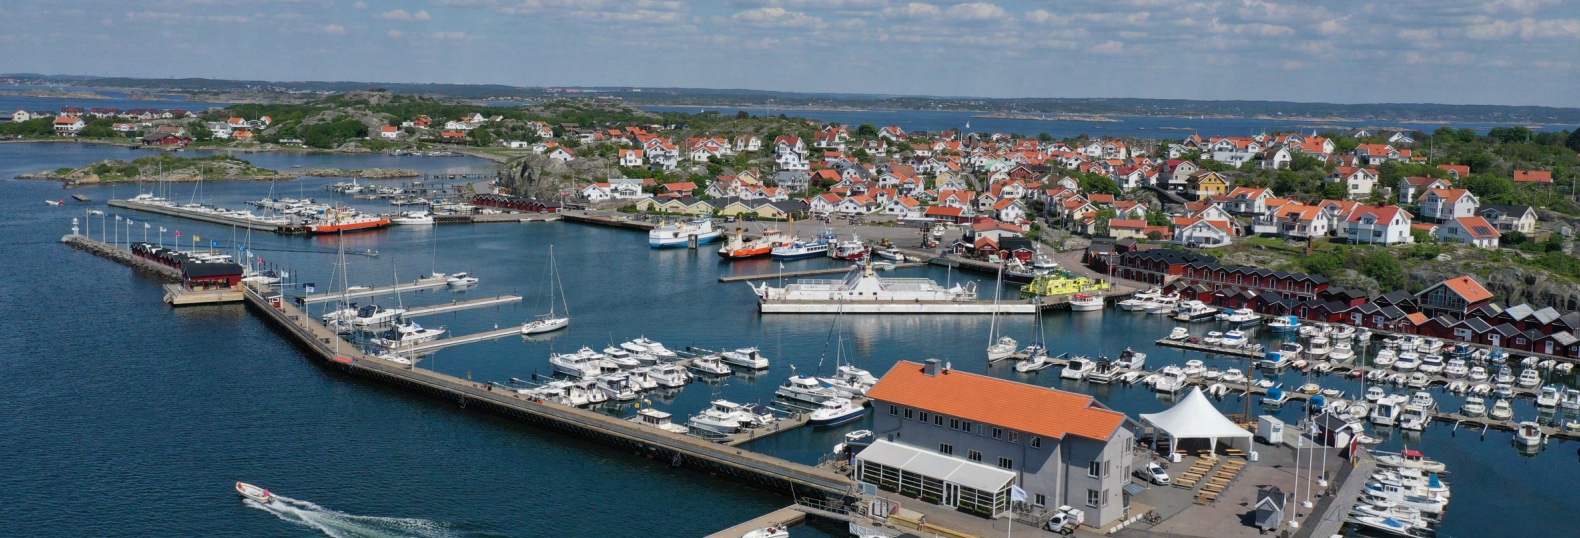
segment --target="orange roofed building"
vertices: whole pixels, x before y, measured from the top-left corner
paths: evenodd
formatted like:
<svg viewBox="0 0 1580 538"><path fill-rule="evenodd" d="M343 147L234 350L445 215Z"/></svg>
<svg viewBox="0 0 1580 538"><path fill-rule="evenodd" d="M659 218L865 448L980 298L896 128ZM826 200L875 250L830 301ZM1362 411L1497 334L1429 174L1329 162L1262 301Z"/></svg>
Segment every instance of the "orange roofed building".
<svg viewBox="0 0 1580 538"><path fill-rule="evenodd" d="M922 364L902 360L866 393L873 403L875 442L856 455L856 478L882 488L987 517L998 517L1008 512L1011 485L1024 489L1029 503L1049 508L1065 505L1083 508L1089 525L1103 528L1123 517L1128 495L1124 490L1133 469L1135 438L1126 415L1105 407L1089 396L953 370L933 358Z"/></svg>

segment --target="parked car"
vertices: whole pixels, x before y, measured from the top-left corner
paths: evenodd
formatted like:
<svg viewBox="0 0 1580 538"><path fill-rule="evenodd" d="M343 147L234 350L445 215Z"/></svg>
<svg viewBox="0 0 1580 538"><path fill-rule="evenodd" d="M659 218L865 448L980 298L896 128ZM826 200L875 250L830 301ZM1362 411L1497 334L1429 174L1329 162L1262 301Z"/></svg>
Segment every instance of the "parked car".
<svg viewBox="0 0 1580 538"><path fill-rule="evenodd" d="M1136 471L1137 476L1155 485L1169 485L1171 482L1171 478L1158 462L1150 462L1144 467Z"/></svg>

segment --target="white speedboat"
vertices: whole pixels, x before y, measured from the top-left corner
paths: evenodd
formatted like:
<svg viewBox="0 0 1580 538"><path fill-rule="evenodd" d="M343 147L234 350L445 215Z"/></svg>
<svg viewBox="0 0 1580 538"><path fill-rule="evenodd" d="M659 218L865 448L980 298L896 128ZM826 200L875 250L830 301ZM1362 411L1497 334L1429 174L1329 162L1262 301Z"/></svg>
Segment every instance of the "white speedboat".
<svg viewBox="0 0 1580 538"><path fill-rule="evenodd" d="M1402 372L1413 372L1420 366L1421 362L1418 354L1412 351L1399 352L1397 359L1392 366L1394 370Z"/></svg>
<svg viewBox="0 0 1580 538"><path fill-rule="evenodd" d="M431 213L424 211L417 211L415 212L406 212L399 216L390 219L391 223L397 225L431 225L435 224L435 218Z"/></svg>
<svg viewBox="0 0 1580 538"><path fill-rule="evenodd" d="M1190 337L1188 329L1184 327L1175 327L1167 337L1167 339L1177 341L1184 340Z"/></svg>
<svg viewBox="0 0 1580 538"><path fill-rule="evenodd" d="M1189 377L1198 377L1204 374L1207 370L1204 364L1204 362L1198 359L1191 359L1186 362L1182 370L1185 375Z"/></svg>
<svg viewBox="0 0 1580 538"><path fill-rule="evenodd" d="M1356 333L1356 328L1350 325L1338 324L1333 326L1332 332L1328 335L1334 342L1347 342L1352 341Z"/></svg>
<svg viewBox="0 0 1580 538"><path fill-rule="evenodd" d="M1550 408L1557 407L1559 403L1561 395L1561 387L1557 385L1548 385L1541 388L1536 398L1536 406L1544 408Z"/></svg>
<svg viewBox="0 0 1580 538"><path fill-rule="evenodd" d="M726 351L719 354L720 360L727 365L736 366L756 370L760 370L769 368L769 360L760 354L758 348L753 347L736 349L732 351Z"/></svg>
<svg viewBox="0 0 1580 538"><path fill-rule="evenodd" d="M1406 386L1413 389L1422 389L1427 388L1431 381L1430 377L1422 372L1418 371L1411 374L1407 379L1405 383Z"/></svg>
<svg viewBox="0 0 1580 538"><path fill-rule="evenodd" d="M1202 339L1203 343L1211 345L1222 345L1223 333L1218 331L1209 331Z"/></svg>
<svg viewBox="0 0 1580 538"><path fill-rule="evenodd" d="M479 278L466 272L461 272L449 276L446 280L446 284L450 287L455 288L463 288L475 285L479 282Z"/></svg>
<svg viewBox="0 0 1580 538"><path fill-rule="evenodd" d="M1539 371L1534 368L1527 368L1522 370L1517 378L1516 383L1519 387L1526 388L1531 388L1535 387L1541 383L1541 379Z"/></svg>
<svg viewBox="0 0 1580 538"><path fill-rule="evenodd" d="M1397 351L1390 348L1384 348L1378 352L1371 362L1375 367L1386 368L1390 367L1397 361Z"/></svg>
<svg viewBox="0 0 1580 538"><path fill-rule="evenodd" d="M1147 357L1146 353L1139 352L1127 347L1114 362L1114 367L1133 370L1143 370Z"/></svg>
<svg viewBox="0 0 1580 538"><path fill-rule="evenodd" d="M1094 363L1088 358L1084 356L1077 356L1069 361L1061 373L1061 379L1081 380L1085 378L1087 374L1092 371Z"/></svg>
<svg viewBox="0 0 1580 538"><path fill-rule="evenodd" d="M1439 461L1428 459L1419 450L1407 449L1399 453L1381 452L1374 452L1374 457L1381 466L1390 467L1417 469L1424 472L1442 472L1446 469L1446 465Z"/></svg>
<svg viewBox="0 0 1580 538"><path fill-rule="evenodd" d="M787 527L783 525L774 525L752 530L742 535L742 538L789 538L790 534Z"/></svg>
<svg viewBox="0 0 1580 538"><path fill-rule="evenodd" d="M1580 410L1580 390L1569 388L1565 388L1560 397L1560 401L1559 405L1562 409L1570 411Z"/></svg>
<svg viewBox="0 0 1580 538"><path fill-rule="evenodd" d="M1358 526L1383 533L1402 536L1415 536L1415 526L1398 518L1372 515L1351 515L1347 520Z"/></svg>
<svg viewBox="0 0 1580 538"><path fill-rule="evenodd" d="M1226 331L1220 339L1220 345L1229 348L1236 348L1245 347L1248 343L1247 334L1243 331L1237 329Z"/></svg>
<svg viewBox="0 0 1580 538"><path fill-rule="evenodd" d="M1445 364L1442 371L1445 376L1453 378L1458 378L1466 376L1469 371L1468 363L1465 359L1459 358L1454 358L1448 360Z"/></svg>
<svg viewBox="0 0 1580 538"><path fill-rule="evenodd" d="M596 378L597 387L610 399L618 401L628 401L635 400L638 396L638 391L631 383L627 374L623 373L602 374Z"/></svg>
<svg viewBox="0 0 1580 538"><path fill-rule="evenodd" d="M358 327L367 327L380 325L394 321L404 314L406 310L399 308L391 308L387 309L376 305L366 305L359 308L351 322Z"/></svg>
<svg viewBox="0 0 1580 538"><path fill-rule="evenodd" d="M865 413L865 409L862 405L856 404L847 398L837 397L824 400L818 408L809 414L809 424L815 426L830 426L845 423L859 418Z"/></svg>
<svg viewBox="0 0 1580 538"><path fill-rule="evenodd" d="M684 386L692 380L691 374L685 369L672 363L666 363L653 366L649 373L650 377L659 384L660 387L669 388L679 388Z"/></svg>
<svg viewBox="0 0 1580 538"><path fill-rule="evenodd" d="M1070 299L1069 304L1072 311L1077 312L1099 311L1103 309L1105 304L1104 299L1101 295L1095 295L1083 294L1077 293Z"/></svg>
<svg viewBox="0 0 1580 538"><path fill-rule="evenodd" d="M652 376L653 367L649 366L642 366L625 372L634 388L639 391L644 391L657 389L659 385L658 381Z"/></svg>
<svg viewBox="0 0 1580 538"><path fill-rule="evenodd" d="M1516 444L1528 447L1535 447L1541 444L1544 437L1539 425L1533 421L1521 421L1516 428L1514 438Z"/></svg>
<svg viewBox="0 0 1580 538"><path fill-rule="evenodd" d="M1467 379L1473 382L1479 382L1486 381L1490 378L1488 371L1482 366L1478 365L1470 368L1467 374Z"/></svg>
<svg viewBox="0 0 1580 538"><path fill-rule="evenodd" d="M688 365L691 369L707 375L728 375L732 373L729 367L722 362L717 356L705 356L692 359Z"/></svg>
<svg viewBox="0 0 1580 538"><path fill-rule="evenodd" d="M611 345L603 349L602 353L608 361L612 362L621 369L631 369L636 368L642 365L640 361L634 357L631 353L622 348L616 347Z"/></svg>
<svg viewBox="0 0 1580 538"><path fill-rule="evenodd" d="M424 328L414 322L402 323L392 327L378 338L372 339L373 343L389 348L399 348L432 341L445 332L445 329L434 329Z"/></svg>
<svg viewBox="0 0 1580 538"><path fill-rule="evenodd" d="M1351 361L1355 356L1350 342L1339 342L1333 346L1332 350L1327 355L1328 360L1341 363Z"/></svg>
<svg viewBox="0 0 1580 538"><path fill-rule="evenodd" d="M243 497L265 504L272 503L275 499L273 495L268 490L243 482L236 482L235 487L236 491Z"/></svg>
<svg viewBox="0 0 1580 538"><path fill-rule="evenodd" d="M1235 326L1240 327L1255 325L1261 321L1261 317L1253 310L1248 308L1240 309L1226 309L1218 313L1215 317L1217 320L1227 322Z"/></svg>
<svg viewBox="0 0 1580 538"><path fill-rule="evenodd" d="M672 414L661 411L649 407L640 409L635 416L629 418L628 420L647 426L678 434L685 434L689 432L689 427L672 423Z"/></svg>
<svg viewBox="0 0 1580 538"><path fill-rule="evenodd" d="M1309 345L1305 351L1306 356L1310 358L1322 358L1332 351L1331 340L1325 336L1317 336L1310 339Z"/></svg>
<svg viewBox="0 0 1580 538"><path fill-rule="evenodd" d="M1217 314L1217 309L1207 305L1201 301L1197 300L1189 300L1179 303L1173 318L1177 321L1188 322L1204 321L1212 319Z"/></svg>
<svg viewBox="0 0 1580 538"><path fill-rule="evenodd" d="M1364 399L1369 402L1376 402L1386 397L1387 397L1386 391L1378 386L1375 385L1368 387L1364 395Z"/></svg>
<svg viewBox="0 0 1580 538"><path fill-rule="evenodd" d="M1483 398L1474 396L1468 396L1461 408L1461 414L1470 417L1479 417L1487 413L1487 409Z"/></svg>
<svg viewBox="0 0 1580 538"><path fill-rule="evenodd" d="M1508 420L1512 418L1513 414L1512 406L1509 400L1505 398L1498 398L1488 413L1490 418L1497 420Z"/></svg>
<svg viewBox="0 0 1580 538"><path fill-rule="evenodd" d="M1244 383L1247 378L1244 372L1237 368L1230 368L1225 370L1220 380L1227 384L1233 384Z"/></svg>
<svg viewBox="0 0 1580 538"><path fill-rule="evenodd" d="M1424 373L1432 375L1437 375L1443 372L1446 368L1446 364L1441 356L1433 354L1434 355L1425 355L1421 357L1421 363L1418 368L1418 371Z"/></svg>

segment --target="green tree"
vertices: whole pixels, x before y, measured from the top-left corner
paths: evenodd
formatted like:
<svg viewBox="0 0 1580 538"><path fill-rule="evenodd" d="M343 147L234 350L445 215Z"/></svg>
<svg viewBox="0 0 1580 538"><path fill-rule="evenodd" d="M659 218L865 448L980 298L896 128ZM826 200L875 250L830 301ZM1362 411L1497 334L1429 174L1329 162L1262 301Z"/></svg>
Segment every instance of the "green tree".
<svg viewBox="0 0 1580 538"><path fill-rule="evenodd" d="M751 114L744 110L740 110L735 117L738 120L742 120L751 119Z"/></svg>
<svg viewBox="0 0 1580 538"><path fill-rule="evenodd" d="M1102 236L1107 236L1109 229L1109 221L1117 217L1117 211L1112 208L1105 208L1098 211L1095 216L1095 235Z"/></svg>
<svg viewBox="0 0 1580 538"><path fill-rule="evenodd" d="M1347 192L1346 184L1342 181L1333 181L1324 183L1321 191L1321 195L1324 199L1341 200L1346 199L1348 193Z"/></svg>
<svg viewBox="0 0 1580 538"><path fill-rule="evenodd" d="M1523 232L1517 231L1510 231L1503 233L1500 239L1500 244L1512 246L1521 244L1526 242L1528 238Z"/></svg>
<svg viewBox="0 0 1580 538"><path fill-rule="evenodd" d="M1513 127L1495 127L1489 130L1488 137L1499 141L1506 144L1511 143L1527 141L1531 136L1532 132L1529 128L1522 126L1517 126Z"/></svg>
<svg viewBox="0 0 1580 538"><path fill-rule="evenodd" d="M194 140L199 142L208 141L213 139L213 133L203 122L194 122L188 127L188 132Z"/></svg>
<svg viewBox="0 0 1580 538"><path fill-rule="evenodd" d="M1409 231L1414 243L1422 245L1436 243L1436 237L1424 230L1412 227Z"/></svg>
<svg viewBox="0 0 1580 538"><path fill-rule="evenodd" d="M1571 150L1578 152L1580 152L1580 128L1577 128L1573 131L1571 131L1565 140L1564 145Z"/></svg>
<svg viewBox="0 0 1580 538"><path fill-rule="evenodd" d="M1052 143L1055 139L1051 134L1046 132L1041 132L1037 137L1038 141L1044 143Z"/></svg>
<svg viewBox="0 0 1580 538"><path fill-rule="evenodd" d="M1511 179L1489 174L1477 173L1462 179L1456 186L1466 189L1486 203L1496 203L1496 201L1503 201L1515 191L1515 185Z"/></svg>
<svg viewBox="0 0 1580 538"><path fill-rule="evenodd" d="M1389 250L1373 249L1360 262L1361 272L1377 281L1381 289L1385 292L1403 288L1407 282L1407 276L1400 261Z"/></svg>
<svg viewBox="0 0 1580 538"><path fill-rule="evenodd" d="M874 124L868 123L864 123L857 126L856 136L864 138L874 138L878 136L878 129Z"/></svg>
<svg viewBox="0 0 1580 538"><path fill-rule="evenodd" d="M1159 209L1148 212L1146 216L1147 226L1166 226L1170 225L1172 221L1168 215Z"/></svg>

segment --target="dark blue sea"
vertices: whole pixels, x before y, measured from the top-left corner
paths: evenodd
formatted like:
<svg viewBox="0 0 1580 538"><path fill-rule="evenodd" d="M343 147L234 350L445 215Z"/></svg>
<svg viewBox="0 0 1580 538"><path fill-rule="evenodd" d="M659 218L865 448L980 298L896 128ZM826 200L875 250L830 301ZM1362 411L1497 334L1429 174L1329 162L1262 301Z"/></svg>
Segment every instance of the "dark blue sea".
<svg viewBox="0 0 1580 538"><path fill-rule="evenodd" d="M321 290L334 284L337 239L274 236L105 207L105 199L135 195L136 184L62 191L57 183L0 179L0 312L0 402L0 491L9 502L0 515L0 534L11 536L698 536L789 504L789 497L743 485L325 370L241 306L167 308L158 281L57 243L92 208L134 220L132 236L141 241L144 222L233 248L238 243ZM420 366L481 381L550 373L548 354L647 336L676 349L757 346L774 362L769 372L694 385L646 403L685 419L715 398L769 403L775 386L792 373L832 370L839 333L845 356L880 375L898 360L946 359L954 368L1088 393L1133 416L1169 407L1146 389L1060 382L1056 369L1020 376L1006 364L989 368L982 359L990 319L971 316L765 316L757 314L746 283L718 284L719 275L777 272L774 262L722 263L712 251L651 250L639 232L565 223L525 223L396 228L346 237L347 251L376 249L379 257L348 256L351 283L376 286L436 271L476 273L483 281L473 290L410 293L381 302L408 306L510 293L526 297L522 304L420 318L460 335L514 325L545 311L547 251L553 244L574 321L569 329L536 342L515 337L441 350ZM1448 463L1456 495L1442 532L1448 536L1565 535L1580 501L1567 493L1580 477L1574 443L1555 443L1536 455L1518 455L1508 433L1457 431L1438 423L1421 436L1384 433L1386 450L1408 444ZM1055 352L1113 355L1128 347L1149 353L1148 369L1199 357L1220 368L1243 367L1238 361L1155 347L1176 322L1116 311L1046 314L1046 337ZM404 166L438 174L491 170L486 162L457 158L268 154L242 156L269 168ZM0 178L143 153L114 148L68 144L0 144ZM331 198L324 187L338 178L178 185L167 190L173 198L233 206L269 195ZM800 462L814 463L856 423L834 429L800 429L748 447ZM239 479L265 486L289 500L270 511L240 501L230 487ZM991 277L932 268L897 271L897 275L992 284ZM1029 316L1005 321L1008 333L1024 342L1034 337ZM1361 384L1326 376L1315 381L1359 396ZM796 536L843 535L837 526L795 529ZM82 193L95 201L51 207L42 202ZM827 266L822 259L786 263L786 270ZM1218 404L1225 410L1241 410L1245 402L1233 396ZM1292 404L1276 414L1296 421L1303 408ZM1517 417L1536 417L1532 403L1521 401ZM1296 386L1307 379L1288 372L1279 380ZM1458 409L1457 397L1438 395L1445 408ZM388 209L377 202L351 202L369 209ZM105 231L95 216L93 236Z"/></svg>

